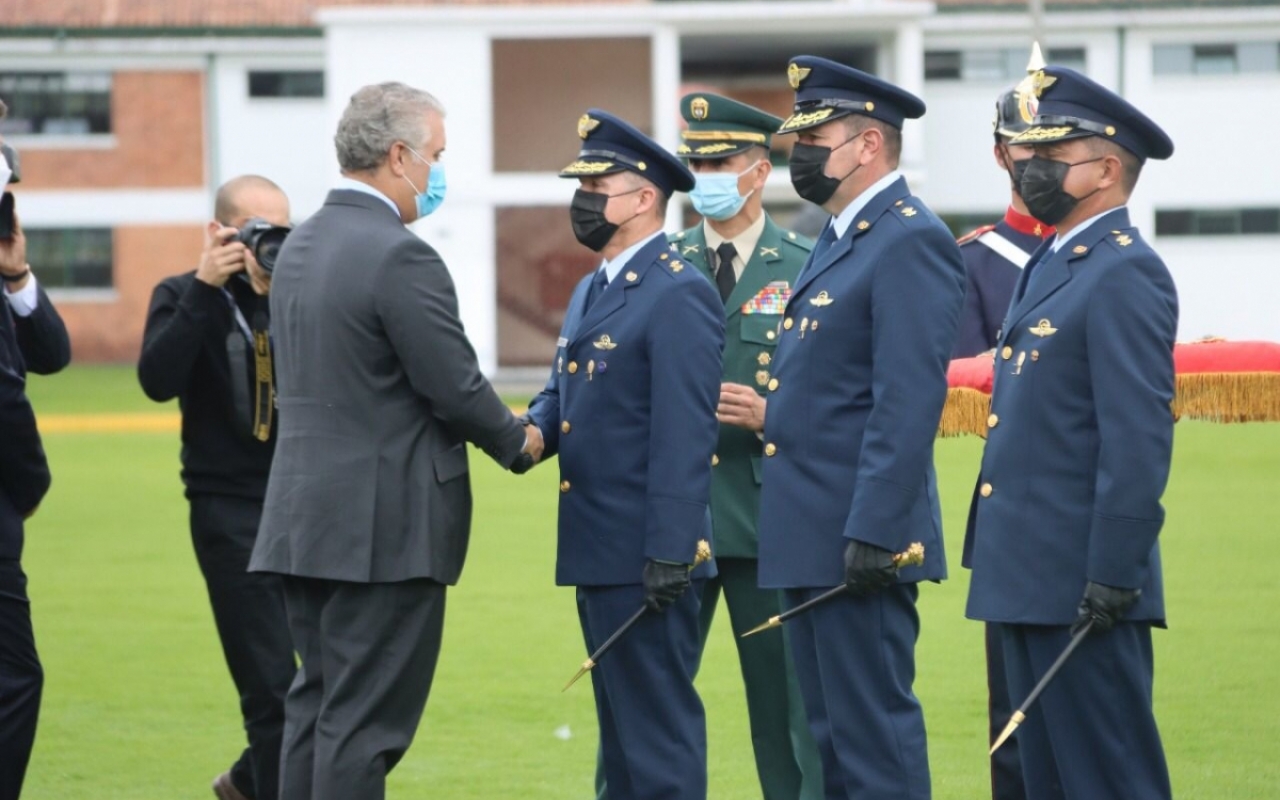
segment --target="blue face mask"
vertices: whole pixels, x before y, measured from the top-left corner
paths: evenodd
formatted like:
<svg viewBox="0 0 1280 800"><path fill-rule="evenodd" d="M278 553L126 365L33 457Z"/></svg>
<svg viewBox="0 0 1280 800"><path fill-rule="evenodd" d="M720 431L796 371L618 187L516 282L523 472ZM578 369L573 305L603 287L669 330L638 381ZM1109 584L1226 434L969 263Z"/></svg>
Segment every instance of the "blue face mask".
<svg viewBox="0 0 1280 800"><path fill-rule="evenodd" d="M744 197L738 193L738 180L760 164L758 160L741 173L736 174L717 172L695 173L695 188L688 194L697 212L707 218L718 221L728 220L739 212L754 190Z"/></svg>
<svg viewBox="0 0 1280 800"><path fill-rule="evenodd" d="M416 197L416 207L419 219L428 216L434 212L443 202L447 188L445 168L442 162L432 164L411 148L407 148L425 163L429 163L431 167L427 184L424 192L418 192L417 188L405 175L404 178L414 190Z"/></svg>

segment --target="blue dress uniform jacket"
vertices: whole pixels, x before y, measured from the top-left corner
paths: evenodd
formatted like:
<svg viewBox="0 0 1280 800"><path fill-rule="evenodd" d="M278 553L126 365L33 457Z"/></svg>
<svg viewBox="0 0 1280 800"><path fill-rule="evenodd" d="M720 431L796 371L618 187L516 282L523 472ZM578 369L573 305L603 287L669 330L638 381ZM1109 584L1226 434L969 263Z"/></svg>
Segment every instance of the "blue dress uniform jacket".
<svg viewBox="0 0 1280 800"><path fill-rule="evenodd" d="M760 585L767 588L831 587L844 580L843 553L850 537L899 553L918 540L925 546L925 564L900 571L900 583L946 577L940 512L931 454L947 389L946 373L964 290L964 268L959 248L946 228L900 179L872 198L843 236L823 252L816 246L793 291L779 335L766 422L760 533Z"/></svg>
<svg viewBox="0 0 1280 800"><path fill-rule="evenodd" d="M1041 235L1021 231L1010 225L1008 215L995 224L979 229L960 239L959 243L966 269L966 293L952 358L965 358L975 356L994 347L1021 272L1035 251L1044 242Z"/></svg>
<svg viewBox="0 0 1280 800"><path fill-rule="evenodd" d="M964 563L973 569L967 616L993 622L1056 625L1073 623L1086 581L1144 591L1126 619L1162 623L1165 615L1157 536L1165 516L1159 501L1166 484L1172 448L1174 375L1172 353L1177 321L1177 301L1174 283L1159 256L1142 240L1122 207L1104 216L1021 277L997 350L989 432L965 537Z"/></svg>
<svg viewBox="0 0 1280 800"><path fill-rule="evenodd" d="M591 274L578 285L569 303L548 385L531 403L529 415L545 436L544 459L558 454L561 473L556 581L559 585L598 586L640 584L646 559L693 564L699 539L711 540L709 505L711 462L719 432L714 410L718 402L724 332L724 307L712 284L669 249L664 236L657 236L641 248L589 309L583 312ZM706 565L694 577L708 574Z"/></svg>

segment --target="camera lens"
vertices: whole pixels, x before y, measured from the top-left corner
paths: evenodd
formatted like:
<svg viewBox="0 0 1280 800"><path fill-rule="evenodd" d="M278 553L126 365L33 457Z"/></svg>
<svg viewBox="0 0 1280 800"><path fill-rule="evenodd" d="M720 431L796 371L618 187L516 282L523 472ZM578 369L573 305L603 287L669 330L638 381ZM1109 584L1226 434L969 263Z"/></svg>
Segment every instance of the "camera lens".
<svg viewBox="0 0 1280 800"><path fill-rule="evenodd" d="M259 266L267 273L272 273L280 250L288 233L288 229L280 228L273 228L262 233L257 242L254 254Z"/></svg>

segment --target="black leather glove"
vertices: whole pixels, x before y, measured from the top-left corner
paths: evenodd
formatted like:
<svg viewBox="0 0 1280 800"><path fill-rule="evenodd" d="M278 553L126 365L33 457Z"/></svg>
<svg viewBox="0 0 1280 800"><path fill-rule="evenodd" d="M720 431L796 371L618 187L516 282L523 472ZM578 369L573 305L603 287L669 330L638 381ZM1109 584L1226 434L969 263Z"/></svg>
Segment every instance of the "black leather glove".
<svg viewBox="0 0 1280 800"><path fill-rule="evenodd" d="M522 475L528 472L536 465L532 455L528 453L520 453L509 469L511 473L518 475Z"/></svg>
<svg viewBox="0 0 1280 800"><path fill-rule="evenodd" d="M895 583L897 579L897 569L895 565L893 552L868 543L852 539L847 545L844 556L845 570L845 583L851 593L857 596L866 596L881 590Z"/></svg>
<svg viewBox="0 0 1280 800"><path fill-rule="evenodd" d="M666 563L648 559L643 571L644 602L649 609L660 612L675 602L686 590L690 585L690 565Z"/></svg>
<svg viewBox="0 0 1280 800"><path fill-rule="evenodd" d="M1093 630L1100 632L1108 631L1129 611L1138 600L1141 594L1141 589L1122 589L1088 581L1078 612L1079 616L1070 629L1073 636L1091 620L1094 622Z"/></svg>

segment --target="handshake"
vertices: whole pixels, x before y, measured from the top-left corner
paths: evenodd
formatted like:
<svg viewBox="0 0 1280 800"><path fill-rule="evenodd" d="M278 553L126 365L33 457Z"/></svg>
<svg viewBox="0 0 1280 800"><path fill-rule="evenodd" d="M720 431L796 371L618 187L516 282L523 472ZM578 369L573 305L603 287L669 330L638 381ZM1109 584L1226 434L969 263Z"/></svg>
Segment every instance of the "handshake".
<svg viewBox="0 0 1280 800"><path fill-rule="evenodd" d="M525 444L515 462L510 466L510 470L513 474L522 475L531 470L540 460L543 453L545 444L540 428L534 423L526 412L515 419L524 427L526 438Z"/></svg>

